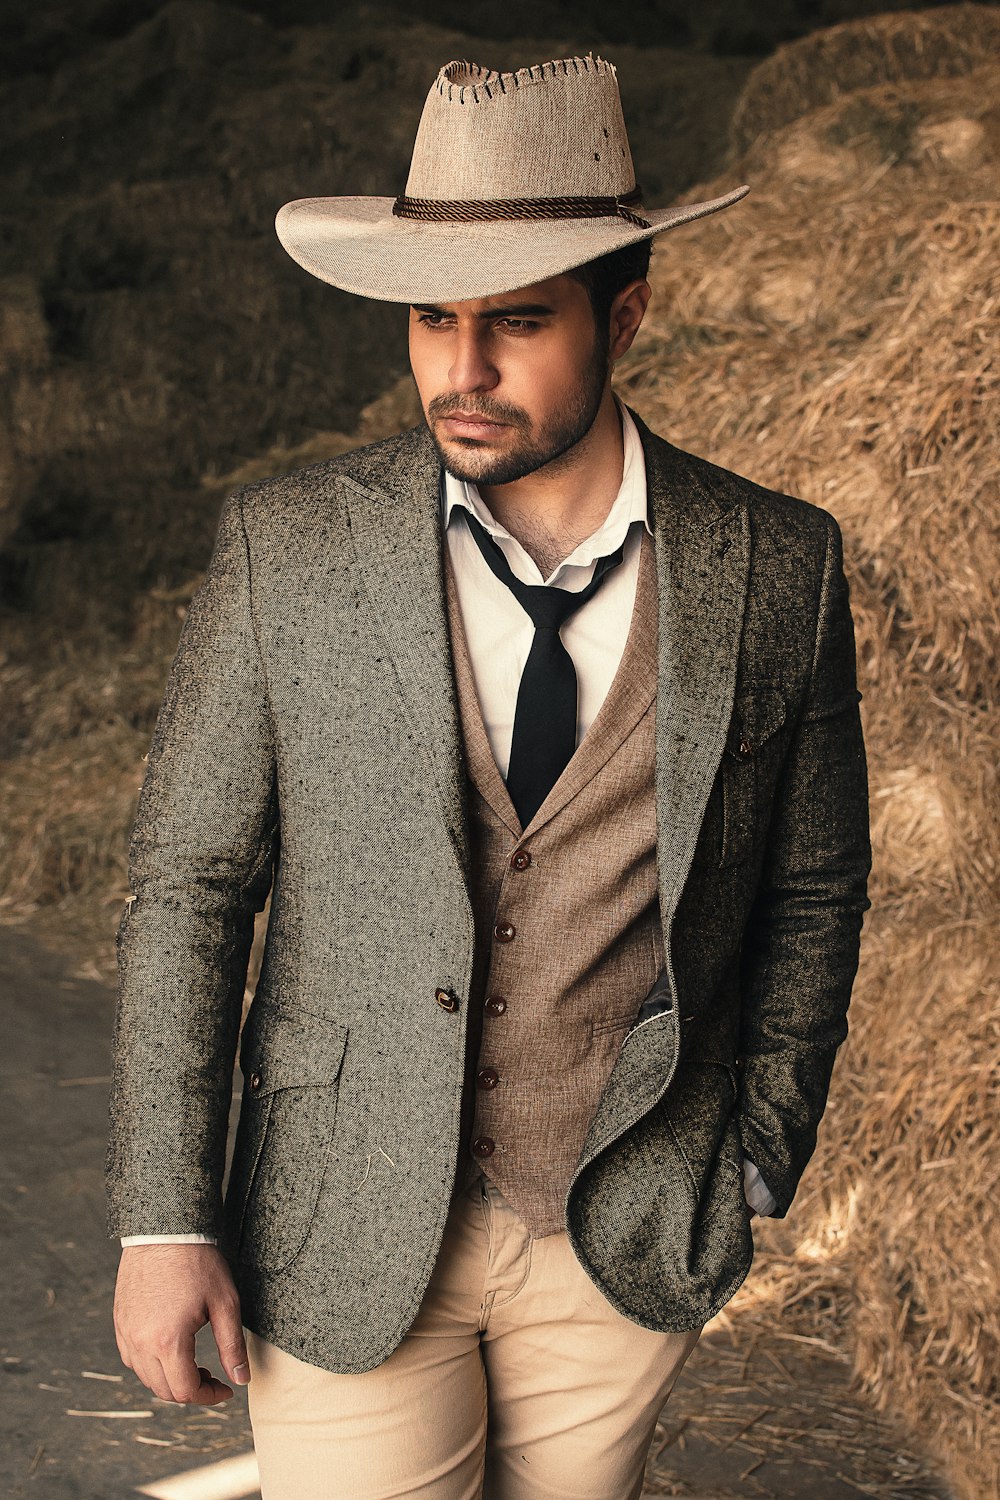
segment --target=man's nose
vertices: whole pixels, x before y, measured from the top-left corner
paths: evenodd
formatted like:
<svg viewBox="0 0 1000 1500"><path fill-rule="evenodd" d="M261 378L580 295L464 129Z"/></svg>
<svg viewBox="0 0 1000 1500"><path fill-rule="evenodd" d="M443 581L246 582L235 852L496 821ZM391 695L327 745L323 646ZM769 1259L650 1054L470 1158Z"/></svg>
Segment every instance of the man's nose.
<svg viewBox="0 0 1000 1500"><path fill-rule="evenodd" d="M452 365L448 373L449 383L455 391L467 394L494 388L498 382L499 376L489 357L479 330L460 330L457 334Z"/></svg>

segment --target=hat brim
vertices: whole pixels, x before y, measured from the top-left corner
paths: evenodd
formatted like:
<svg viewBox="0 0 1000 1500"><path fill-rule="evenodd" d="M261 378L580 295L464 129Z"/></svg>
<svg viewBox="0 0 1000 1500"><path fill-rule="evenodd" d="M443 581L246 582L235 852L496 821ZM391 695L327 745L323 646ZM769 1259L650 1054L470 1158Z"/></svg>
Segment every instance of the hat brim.
<svg viewBox="0 0 1000 1500"><path fill-rule="evenodd" d="M508 292L557 275L604 254L634 244L737 203L750 190L744 185L716 199L658 210L637 209L649 227L636 226L621 217L428 223L393 216L393 197L304 198L287 203L276 214L275 227L280 243L293 260L314 276L343 290L373 299L405 303L435 303L473 299Z"/></svg>

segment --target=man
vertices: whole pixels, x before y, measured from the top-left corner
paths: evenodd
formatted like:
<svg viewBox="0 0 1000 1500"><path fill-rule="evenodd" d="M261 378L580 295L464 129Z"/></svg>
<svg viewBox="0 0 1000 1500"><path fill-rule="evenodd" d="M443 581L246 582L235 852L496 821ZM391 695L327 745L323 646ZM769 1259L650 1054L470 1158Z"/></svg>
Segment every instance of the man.
<svg viewBox="0 0 1000 1500"><path fill-rule="evenodd" d="M210 1319L228 1379L247 1382L265 1500L424 1496L438 1500L638 1497L655 1419L700 1331L748 1274L753 1211L785 1213L814 1145L855 972L869 861L865 767L839 530L831 516L674 449L615 400L609 375L641 326L651 236L737 201L746 190L678 210L648 210L639 203L612 67L588 57L502 74L453 62L431 88L402 198L297 200L277 215L281 243L313 274L357 293L410 303L410 358L427 423L405 435L230 495L205 583L191 603L154 739L129 855L133 895L123 914L109 1177L112 1233L125 1237L115 1314L123 1360L161 1398L214 1404L232 1389L194 1362L194 1332ZM272 891L261 978L239 1045L245 1093L224 1209L221 1190L230 1084L254 917Z"/></svg>

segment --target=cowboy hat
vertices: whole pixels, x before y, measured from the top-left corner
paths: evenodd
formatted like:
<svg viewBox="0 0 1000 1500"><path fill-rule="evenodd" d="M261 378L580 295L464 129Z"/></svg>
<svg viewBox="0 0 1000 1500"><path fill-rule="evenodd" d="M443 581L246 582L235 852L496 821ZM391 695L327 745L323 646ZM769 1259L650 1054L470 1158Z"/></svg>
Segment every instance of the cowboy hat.
<svg viewBox="0 0 1000 1500"><path fill-rule="evenodd" d="M298 199L283 205L276 215L276 233L287 253L313 276L350 292L379 300L426 303L485 297L526 286L735 203L750 190L744 185L719 198L657 210L643 207L635 179L613 64L590 55L552 61L504 73L462 60L445 64L428 93L416 137L405 193L398 197L327 197Z"/></svg>

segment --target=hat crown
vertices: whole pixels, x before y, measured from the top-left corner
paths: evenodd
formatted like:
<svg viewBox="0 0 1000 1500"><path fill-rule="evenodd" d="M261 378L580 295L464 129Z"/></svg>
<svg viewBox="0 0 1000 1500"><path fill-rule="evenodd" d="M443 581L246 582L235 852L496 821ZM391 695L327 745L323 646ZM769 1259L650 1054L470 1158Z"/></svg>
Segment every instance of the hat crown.
<svg viewBox="0 0 1000 1500"><path fill-rule="evenodd" d="M416 136L405 195L417 199L472 200L564 197L613 197L634 190L635 177L613 64L590 55L543 63L511 72L498 72L467 61L453 61L442 67L427 97Z"/></svg>

